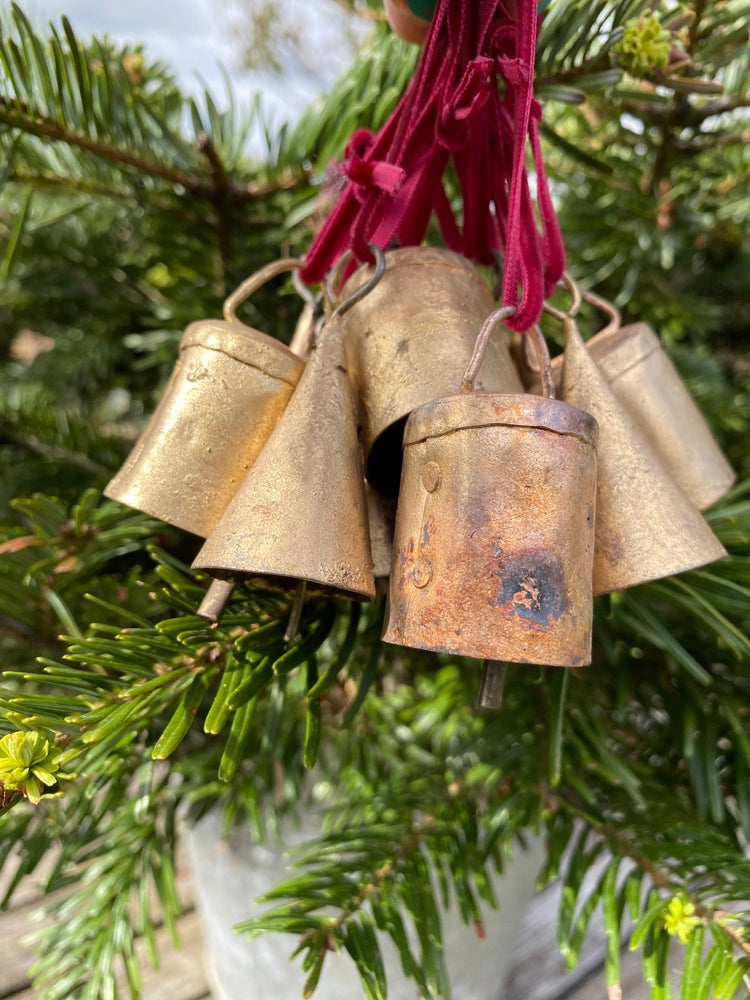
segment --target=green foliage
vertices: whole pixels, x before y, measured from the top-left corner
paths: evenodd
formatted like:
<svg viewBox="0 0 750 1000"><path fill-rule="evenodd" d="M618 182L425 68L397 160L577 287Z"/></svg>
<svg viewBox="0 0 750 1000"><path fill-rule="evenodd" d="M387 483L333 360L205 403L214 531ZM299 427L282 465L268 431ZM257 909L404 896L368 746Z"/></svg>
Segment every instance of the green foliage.
<svg viewBox="0 0 750 1000"><path fill-rule="evenodd" d="M38 985L50 999L140 994L135 938L156 962L155 925L162 920L174 932L181 905L173 887L177 816L223 807L226 823L246 822L258 840L274 836L283 815L311 802L324 809L324 833L298 850L298 874L268 895L266 909L243 924L244 933L291 932L313 995L331 945L351 955L368 998L388 995L380 936L390 936L421 997L448 996L438 905L454 899L464 919L480 928L485 907L496 905L492 879L531 831L544 831L549 855L540 880L562 879L558 940L568 965L575 965L592 922L602 920L607 936L607 981L617 987L621 940L640 950L652 998L732 999L747 989L750 885L744 848L750 837L750 485L741 484L706 515L731 556L707 568L597 600L594 664L581 672L510 666L501 711L486 715L472 709L479 682L476 664L381 644L383 607L309 598L294 641L284 642L292 597L238 586L218 627L194 614L208 581L189 569L198 542L161 523L101 498L101 489L122 460L159 395L185 324L220 312L221 299L238 280L285 249L301 252L329 202L316 184L356 127L379 127L412 74L417 53L378 26L349 73L290 130L268 137L266 154L254 162L246 153L247 131L263 120L259 101L185 100L166 67L149 64L138 49L78 39L67 21L41 36L16 6L1 16L0 148L6 162L0 180L0 339L8 355L0 370L0 592L0 738L34 746L29 767L77 776L34 805L12 788L0 795L0 865L14 889L58 847L45 889L59 893L39 937ZM747 344L748 200L741 182L747 171L747 8L735 0L659 6L637 0L551 3L540 36L537 91L545 101L545 137L573 274L660 328L682 373L745 481L750 414ZM629 22L654 12L671 45L668 65L631 78L618 57ZM246 307L249 321L288 341L300 303L287 284L276 281Z"/></svg>

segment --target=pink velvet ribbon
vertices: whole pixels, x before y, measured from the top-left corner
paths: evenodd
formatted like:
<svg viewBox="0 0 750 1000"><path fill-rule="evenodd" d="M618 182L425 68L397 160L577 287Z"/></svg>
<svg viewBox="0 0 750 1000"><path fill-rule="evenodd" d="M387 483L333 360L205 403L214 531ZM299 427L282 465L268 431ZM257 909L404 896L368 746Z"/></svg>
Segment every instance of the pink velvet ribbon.
<svg viewBox="0 0 750 1000"><path fill-rule="evenodd" d="M309 250L300 276L309 283L319 282L342 255L350 249L356 262L370 260L369 243L382 248L420 244L434 212L446 246L483 265L504 259L502 305L517 307L506 325L522 333L538 320L544 298L561 279L565 264L564 249L545 174L539 135L540 105L533 95L535 52L538 29L536 0L438 0L416 73L393 114L376 135L359 129L349 141L341 171L348 181ZM452 159L462 196L462 220L460 225L443 187L443 173ZM529 139L536 177L536 212L530 188L526 160Z"/></svg>

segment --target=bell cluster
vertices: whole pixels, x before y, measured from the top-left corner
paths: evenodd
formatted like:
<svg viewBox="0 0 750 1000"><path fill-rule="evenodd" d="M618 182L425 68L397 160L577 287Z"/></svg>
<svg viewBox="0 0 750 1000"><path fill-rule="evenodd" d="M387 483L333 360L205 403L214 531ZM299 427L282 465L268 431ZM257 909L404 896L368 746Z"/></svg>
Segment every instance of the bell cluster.
<svg viewBox="0 0 750 1000"><path fill-rule="evenodd" d="M574 318L580 297L574 284L574 306L562 315L565 350L551 362L540 330L510 337L482 274L464 257L440 248L408 247L379 254L380 266L356 269L318 322L307 305L289 347L238 320L235 308L269 278L300 265L295 259L275 262L249 279L226 301L223 320L202 320L187 327L167 390L125 464L107 487L106 495L205 539L193 565L215 578L199 613L215 619L235 583L298 589L364 601L388 592L383 640L404 646L502 662L579 666L591 663L592 597L695 568L727 554L700 513L728 490L735 476L655 333L644 322L622 326L616 311L594 295L585 296L610 311L610 324L585 343Z"/></svg>

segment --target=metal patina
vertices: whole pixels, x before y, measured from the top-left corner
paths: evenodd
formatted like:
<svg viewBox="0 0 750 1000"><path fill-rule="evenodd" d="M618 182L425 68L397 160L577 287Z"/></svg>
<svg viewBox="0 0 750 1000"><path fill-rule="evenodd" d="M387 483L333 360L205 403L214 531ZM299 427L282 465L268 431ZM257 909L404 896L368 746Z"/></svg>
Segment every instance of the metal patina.
<svg viewBox="0 0 750 1000"><path fill-rule="evenodd" d="M106 487L105 495L204 538L210 534L279 420L303 371L304 363L281 342L238 321L232 309L225 307L225 320L201 320L187 327L181 342L179 357L161 401L121 470ZM241 286L242 295L229 298L228 303L241 300L273 276L300 264L292 259L274 262Z"/></svg>
<svg viewBox="0 0 750 1000"><path fill-rule="evenodd" d="M557 400L518 394L470 393L432 401L410 416L404 439L404 462L396 525L389 608L384 640L400 644L492 660L572 666L590 663L592 607L591 580L593 554L596 422L589 414Z"/></svg>
<svg viewBox="0 0 750 1000"><path fill-rule="evenodd" d="M599 423L598 476L596 511L596 540L594 564L594 593L599 594L622 589L705 565L727 554L691 501L674 480L658 455L653 443L618 398L605 373L587 348L573 319L566 316L564 361L562 371L562 399L592 413Z"/></svg>
<svg viewBox="0 0 750 1000"><path fill-rule="evenodd" d="M408 415L419 406L459 390L460 375L471 357L479 329L493 305L489 289L475 266L458 254L435 247L407 247L386 253L386 270L380 282L346 317L346 353L356 395L359 401L367 480L379 490L396 494L399 479L403 430ZM478 390L510 393L523 391L508 350L507 332L499 327L490 338L477 381ZM369 277L371 269L363 266L349 279L342 294L351 294Z"/></svg>

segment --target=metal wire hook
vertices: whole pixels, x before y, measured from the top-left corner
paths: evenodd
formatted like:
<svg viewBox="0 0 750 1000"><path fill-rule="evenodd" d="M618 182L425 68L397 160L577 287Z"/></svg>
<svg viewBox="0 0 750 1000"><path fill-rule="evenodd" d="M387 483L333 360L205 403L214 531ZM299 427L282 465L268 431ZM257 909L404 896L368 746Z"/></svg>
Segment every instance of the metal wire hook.
<svg viewBox="0 0 750 1000"><path fill-rule="evenodd" d="M326 305L326 311L330 311L329 319L342 315L360 301L378 284L384 273L386 265L384 251L373 244L367 244L375 259L375 270L368 280L347 299L335 306L335 286L338 281L342 266L351 260L352 250L347 251L330 271L325 281L324 294Z"/></svg>
<svg viewBox="0 0 750 1000"><path fill-rule="evenodd" d="M562 282L565 287L571 295L571 304L567 310L560 310L545 301L543 305L543 311L563 323L566 317L575 317L580 307L582 299L581 289L568 272L564 272Z"/></svg>
<svg viewBox="0 0 750 1000"><path fill-rule="evenodd" d="M304 265L304 260L297 258L284 258L269 263L241 283L225 300L223 308L223 316L226 321L232 323L240 322L236 315L236 309L264 284L273 277L290 270L296 271Z"/></svg>
<svg viewBox="0 0 750 1000"><path fill-rule="evenodd" d="M314 314L318 312L323 300L323 295L322 290L314 294L306 284L302 280L300 276L300 272L297 268L293 273L292 280L295 289L302 300L312 309Z"/></svg>
<svg viewBox="0 0 750 1000"><path fill-rule="evenodd" d="M582 290L582 296L584 300L600 310L610 317L610 322L596 334L609 334L620 328L621 324L621 315L620 311L613 303L601 296L591 291L586 290Z"/></svg>
<svg viewBox="0 0 750 1000"><path fill-rule="evenodd" d="M497 323L512 316L517 310L517 306L504 306L491 313L484 322L477 336L471 358L465 370L460 389L461 393L468 393L473 391L475 382L485 354L490 335Z"/></svg>

